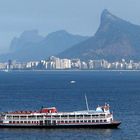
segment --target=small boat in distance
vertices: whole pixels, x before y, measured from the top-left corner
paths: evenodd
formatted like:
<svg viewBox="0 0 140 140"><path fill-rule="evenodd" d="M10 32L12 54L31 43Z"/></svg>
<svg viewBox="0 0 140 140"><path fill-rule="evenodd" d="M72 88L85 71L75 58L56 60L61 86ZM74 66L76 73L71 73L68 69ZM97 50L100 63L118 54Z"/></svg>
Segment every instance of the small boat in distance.
<svg viewBox="0 0 140 140"><path fill-rule="evenodd" d="M119 121L115 121L113 117L113 113L111 113L109 108L110 108L109 104L105 104L104 106L99 106L94 110L89 110L88 104L86 96L85 95L86 101L87 110L82 111L62 112L58 112L56 108L55 107L45 108L47 107L42 107L40 110L36 111L21 111L9 112L5 112L1 113L0 118L0 127L3 128L16 128L18 127L23 128L27 127L25 128L116 128L122 123Z"/></svg>
<svg viewBox="0 0 140 140"><path fill-rule="evenodd" d="M77 82L73 80L69 82L71 83L72 84L76 83Z"/></svg>

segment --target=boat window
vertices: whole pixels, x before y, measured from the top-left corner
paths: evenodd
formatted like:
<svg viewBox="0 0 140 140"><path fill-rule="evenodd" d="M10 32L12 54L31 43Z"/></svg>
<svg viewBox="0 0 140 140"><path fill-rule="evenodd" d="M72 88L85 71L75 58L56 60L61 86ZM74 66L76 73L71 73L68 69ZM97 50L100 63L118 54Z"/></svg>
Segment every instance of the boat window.
<svg viewBox="0 0 140 140"><path fill-rule="evenodd" d="M87 120L84 120L84 122L87 122Z"/></svg>
<svg viewBox="0 0 140 140"><path fill-rule="evenodd" d="M49 118L52 116L50 115L48 115L45 117Z"/></svg>
<svg viewBox="0 0 140 140"><path fill-rule="evenodd" d="M91 122L91 120L88 120L88 122Z"/></svg>
<svg viewBox="0 0 140 140"><path fill-rule="evenodd" d="M39 115L41 116L37 116L37 118L43 118L43 115Z"/></svg>
<svg viewBox="0 0 140 140"><path fill-rule="evenodd" d="M75 115L69 115L69 118L71 118L75 117Z"/></svg>
<svg viewBox="0 0 140 140"><path fill-rule="evenodd" d="M75 123L75 121L72 122Z"/></svg>
<svg viewBox="0 0 140 140"><path fill-rule="evenodd" d="M92 120L93 124L95 121L96 120Z"/></svg>
<svg viewBox="0 0 140 140"><path fill-rule="evenodd" d="M96 120L96 122L99 122L99 120Z"/></svg>
<svg viewBox="0 0 140 140"><path fill-rule="evenodd" d="M36 118L36 116L32 115L30 116L27 117L29 118Z"/></svg>
<svg viewBox="0 0 140 140"><path fill-rule="evenodd" d="M19 116L22 118L26 118L26 116ZM15 117L19 117L17 116L12 116Z"/></svg>
<svg viewBox="0 0 140 140"><path fill-rule="evenodd" d="M78 123L79 123L79 120L75 121Z"/></svg>
<svg viewBox="0 0 140 140"><path fill-rule="evenodd" d="M67 115L63 115L60 117L67 117Z"/></svg>
<svg viewBox="0 0 140 140"><path fill-rule="evenodd" d="M101 119L100 122L103 122Z"/></svg>
<svg viewBox="0 0 140 140"><path fill-rule="evenodd" d="M76 115L79 117L83 117L83 115Z"/></svg>
<svg viewBox="0 0 140 140"><path fill-rule="evenodd" d="M84 117L91 117L91 115L84 115Z"/></svg>
<svg viewBox="0 0 140 140"><path fill-rule="evenodd" d="M7 116L7 118L12 118L12 116Z"/></svg>
<svg viewBox="0 0 140 140"><path fill-rule="evenodd" d="M107 120L104 120L104 122L107 122Z"/></svg>
<svg viewBox="0 0 140 140"><path fill-rule="evenodd" d="M61 116L59 115L54 115L53 117L59 118Z"/></svg>
<svg viewBox="0 0 140 140"><path fill-rule="evenodd" d="M83 117L83 115L77 115L77 118L79 118Z"/></svg>
<svg viewBox="0 0 140 140"><path fill-rule="evenodd" d="M13 116L14 120L16 118L19 118L19 116Z"/></svg>
<svg viewBox="0 0 140 140"><path fill-rule="evenodd" d="M100 114L100 116L105 116L105 114Z"/></svg>
<svg viewBox="0 0 140 140"><path fill-rule="evenodd" d="M82 123L83 123L83 120L79 121Z"/></svg>

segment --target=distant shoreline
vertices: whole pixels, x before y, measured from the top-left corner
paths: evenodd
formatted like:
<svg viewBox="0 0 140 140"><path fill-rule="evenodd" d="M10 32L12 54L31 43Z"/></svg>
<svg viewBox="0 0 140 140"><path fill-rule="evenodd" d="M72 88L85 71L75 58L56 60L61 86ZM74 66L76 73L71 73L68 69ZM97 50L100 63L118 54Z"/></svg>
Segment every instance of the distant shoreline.
<svg viewBox="0 0 140 140"><path fill-rule="evenodd" d="M140 72L140 70L0 70L0 72Z"/></svg>

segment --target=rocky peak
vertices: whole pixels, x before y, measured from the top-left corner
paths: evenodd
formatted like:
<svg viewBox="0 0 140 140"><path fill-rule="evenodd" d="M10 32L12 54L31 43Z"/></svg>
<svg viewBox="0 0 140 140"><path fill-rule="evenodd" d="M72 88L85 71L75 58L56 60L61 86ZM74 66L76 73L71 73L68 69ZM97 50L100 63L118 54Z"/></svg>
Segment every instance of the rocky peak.
<svg viewBox="0 0 140 140"><path fill-rule="evenodd" d="M104 10L103 11L101 15L101 18L100 25L95 35L99 36L104 33L106 33L103 35L108 34L112 35L113 32L113 35L115 30L115 33L119 32L124 32L122 31L128 32L129 28L132 28L132 24L116 16L111 13L106 9Z"/></svg>
<svg viewBox="0 0 140 140"><path fill-rule="evenodd" d="M118 18L112 14L106 9L104 10L103 11L101 15L101 24L103 21L103 23L108 21L109 22L113 22L119 19L120 18Z"/></svg>
<svg viewBox="0 0 140 140"><path fill-rule="evenodd" d="M119 60L123 58L125 58L127 60L133 59L136 60L140 60L140 34L140 26L136 25L135 25L116 16L112 14L107 10L106 9L102 12L101 17L100 25L94 36L90 38L84 42L76 45L74 46L70 49L62 53L62 56L72 58L91 59L105 59L113 61Z"/></svg>

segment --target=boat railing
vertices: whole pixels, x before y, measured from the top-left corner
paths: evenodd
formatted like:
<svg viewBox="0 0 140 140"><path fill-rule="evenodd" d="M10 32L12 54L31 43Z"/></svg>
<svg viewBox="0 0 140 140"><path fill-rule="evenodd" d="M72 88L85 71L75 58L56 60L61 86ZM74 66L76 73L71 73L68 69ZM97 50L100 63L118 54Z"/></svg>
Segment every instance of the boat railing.
<svg viewBox="0 0 140 140"><path fill-rule="evenodd" d="M64 119L91 119L92 118L92 119L96 118L94 119L99 118L107 118L111 116L97 116L99 117L47 117L47 119L61 119L59 118Z"/></svg>
<svg viewBox="0 0 140 140"><path fill-rule="evenodd" d="M42 120L79 120L77 119L82 120L86 119L85 120L91 119L89 120L96 119L103 119L107 118L105 119L112 117L112 116L113 115L109 114L105 116L72 116L74 117L70 116L64 116L66 117L58 116L51 116L47 117L49 116L37 117L12 117L6 118L7 122L9 120L10 121L14 120L14 121L18 120L16 121L24 120L22 121L26 120L24 121L33 120L39 120L37 121ZM1 119L4 120L6 119Z"/></svg>
<svg viewBox="0 0 140 140"><path fill-rule="evenodd" d="M10 118L5 120L9 121L13 121L11 120L16 121L26 121L30 120L28 121L33 120L44 120L41 118L42 119L36 118L29 118L31 119L23 118L18 119L20 118Z"/></svg>
<svg viewBox="0 0 140 140"><path fill-rule="evenodd" d="M34 118L36 117L32 118L8 118L5 120L11 120L9 121L14 120L43 120L46 119L44 120L48 119L50 120L51 119L56 120L65 119L63 120L68 119L68 120L79 119L100 119L105 118L109 118L112 116L100 116L98 117L49 117L45 118L39 117L41 118Z"/></svg>
<svg viewBox="0 0 140 140"><path fill-rule="evenodd" d="M84 117L78 118L74 117L70 118L66 117L60 118L55 118L51 117L53 118L48 118L46 119L53 120L87 120L100 119L107 119L109 117Z"/></svg>

